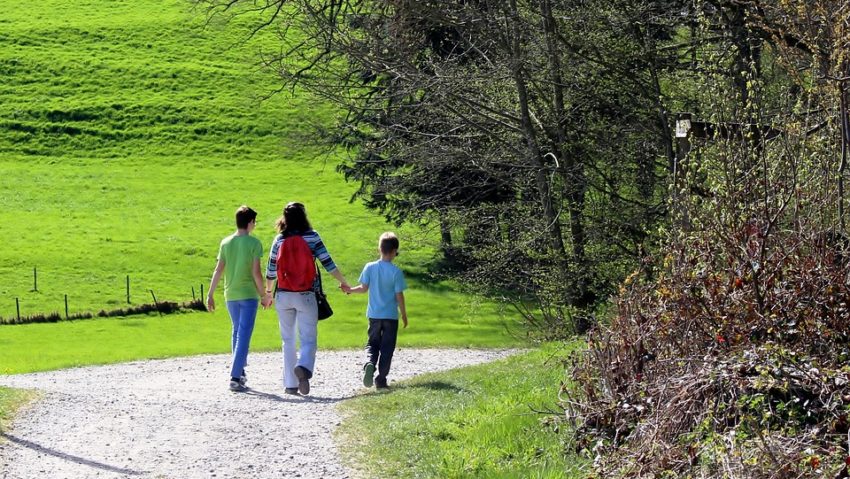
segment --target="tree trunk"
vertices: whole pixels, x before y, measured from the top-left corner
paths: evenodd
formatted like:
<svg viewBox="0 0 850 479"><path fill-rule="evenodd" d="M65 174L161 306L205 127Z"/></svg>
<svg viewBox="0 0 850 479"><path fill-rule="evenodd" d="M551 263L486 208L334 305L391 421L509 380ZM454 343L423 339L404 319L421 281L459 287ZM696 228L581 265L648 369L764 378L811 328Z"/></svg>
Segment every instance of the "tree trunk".
<svg viewBox="0 0 850 479"><path fill-rule="evenodd" d="M848 148L850 148L850 118L848 118L847 103L847 80L841 80L838 86L839 101L841 117L841 162L838 168L838 219L842 235L847 231L844 216L844 176L847 171L847 160ZM842 68L841 71L848 72L850 68Z"/></svg>
<svg viewBox="0 0 850 479"><path fill-rule="evenodd" d="M453 259L452 248L452 236L450 223L444 212L439 212L440 217L441 249L444 257L447 261Z"/></svg>
<svg viewBox="0 0 850 479"><path fill-rule="evenodd" d="M522 64L522 54L520 45L519 16L517 9L516 0L510 0L511 13L509 37L511 56L511 71L517 92L521 118L521 125L529 156L529 161L535 168L535 178L538 197L542 207L551 249L557 258L564 259L566 255L559 219L553 207L551 189L534 127L531 120L528 91Z"/></svg>
<svg viewBox="0 0 850 479"><path fill-rule="evenodd" d="M575 306L584 307L596 300L590 292L588 274L585 256L586 236L583 221L583 215L586 187L583 166L573 155L565 155L562 146L568 144L565 125L566 117L563 82L561 74L562 68L557 41L556 19L553 14L550 0L542 0L541 8L548 58L549 74L553 92L553 111L556 121L553 154L563 163L558 170L565 183L572 249L572 263L575 267L576 284L577 290L571 303Z"/></svg>

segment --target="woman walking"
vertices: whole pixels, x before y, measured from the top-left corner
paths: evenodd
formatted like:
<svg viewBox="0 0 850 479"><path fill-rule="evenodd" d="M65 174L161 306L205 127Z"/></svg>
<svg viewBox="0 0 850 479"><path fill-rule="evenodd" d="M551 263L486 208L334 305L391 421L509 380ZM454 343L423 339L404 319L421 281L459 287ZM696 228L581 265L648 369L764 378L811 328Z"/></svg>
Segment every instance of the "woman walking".
<svg viewBox="0 0 850 479"><path fill-rule="evenodd" d="M266 272L266 293L274 292L274 301L279 320L283 354L283 382L286 394L309 394L309 381L313 376L317 346L318 311L314 291L318 284L318 276L313 268L313 258L318 259L326 271L339 281L341 287L348 288L347 283L326 249L319 234L311 228L303 203L292 202L287 204L277 222L278 235L273 240ZM300 341L300 352L296 354L296 327Z"/></svg>

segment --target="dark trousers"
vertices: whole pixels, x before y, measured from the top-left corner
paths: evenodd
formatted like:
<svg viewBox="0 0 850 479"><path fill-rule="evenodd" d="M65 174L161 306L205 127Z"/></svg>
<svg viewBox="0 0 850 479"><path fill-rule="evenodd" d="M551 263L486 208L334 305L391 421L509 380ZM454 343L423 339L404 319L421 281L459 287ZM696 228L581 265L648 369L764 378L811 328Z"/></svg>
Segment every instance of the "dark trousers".
<svg viewBox="0 0 850 479"><path fill-rule="evenodd" d="M368 341L365 348L367 361L377 366L378 374L375 378L375 384L378 386L386 386L396 342L398 330L398 320L376 319L369 318Z"/></svg>

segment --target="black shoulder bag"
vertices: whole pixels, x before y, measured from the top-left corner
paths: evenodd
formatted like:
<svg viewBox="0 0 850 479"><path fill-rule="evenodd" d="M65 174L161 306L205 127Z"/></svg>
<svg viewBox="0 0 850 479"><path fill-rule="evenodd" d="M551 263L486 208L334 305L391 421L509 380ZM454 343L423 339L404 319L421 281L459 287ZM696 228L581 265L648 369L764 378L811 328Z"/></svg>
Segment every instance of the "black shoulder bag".
<svg viewBox="0 0 850 479"><path fill-rule="evenodd" d="M314 291L316 299L318 311L318 320L323 320L328 318L333 315L333 311L323 290L321 275L318 265L316 263L316 271L318 278L318 287Z"/></svg>

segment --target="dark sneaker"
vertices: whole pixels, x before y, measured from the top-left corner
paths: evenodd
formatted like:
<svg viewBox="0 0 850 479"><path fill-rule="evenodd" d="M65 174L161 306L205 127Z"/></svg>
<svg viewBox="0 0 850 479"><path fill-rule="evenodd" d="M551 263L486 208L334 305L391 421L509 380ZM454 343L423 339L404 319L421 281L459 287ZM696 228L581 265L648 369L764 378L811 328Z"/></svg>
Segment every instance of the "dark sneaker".
<svg viewBox="0 0 850 479"><path fill-rule="evenodd" d="M285 388L285 392L286 394L295 395L299 395L298 388L295 387L291 388L287 388L289 387Z"/></svg>
<svg viewBox="0 0 850 479"><path fill-rule="evenodd" d="M375 385L376 389L380 389L385 390L389 389L389 387L386 379L383 379L379 377L380 378L376 378L375 383Z"/></svg>
<svg viewBox="0 0 850 479"><path fill-rule="evenodd" d="M241 392L247 390L247 387L242 384L241 384L239 380L231 380L229 384L229 387L230 391L237 392Z"/></svg>
<svg viewBox="0 0 850 479"><path fill-rule="evenodd" d="M363 385L368 388L368 387L372 387L374 379L375 365L369 362L364 365L363 372L364 370L363 377Z"/></svg>
<svg viewBox="0 0 850 479"><path fill-rule="evenodd" d="M241 386L245 387L247 382L247 374L243 372L242 377L241 375L238 381Z"/></svg>
<svg viewBox="0 0 850 479"><path fill-rule="evenodd" d="M298 392L303 395L308 395L310 390L309 377L309 371L302 366L296 366L294 369L295 376L299 379Z"/></svg>

